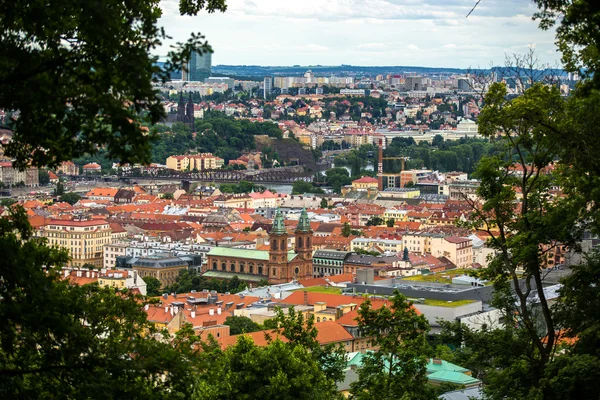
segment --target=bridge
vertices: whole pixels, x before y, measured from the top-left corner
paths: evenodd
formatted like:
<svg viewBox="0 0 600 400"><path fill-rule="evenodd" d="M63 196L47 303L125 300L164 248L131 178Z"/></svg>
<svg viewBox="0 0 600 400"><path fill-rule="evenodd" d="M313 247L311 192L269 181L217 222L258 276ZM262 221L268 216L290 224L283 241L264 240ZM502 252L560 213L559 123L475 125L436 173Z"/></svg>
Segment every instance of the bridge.
<svg viewBox="0 0 600 400"><path fill-rule="evenodd" d="M184 180L206 182L212 182L235 183L243 180L255 183L277 183L290 184L296 181L313 182L313 172L304 172L302 167L295 166L293 167L287 167L259 170L225 170L221 169L196 172L180 172L172 171L168 174L154 174L142 175L131 173L122 175L122 178L127 178L131 179L140 178L150 178L156 180Z"/></svg>

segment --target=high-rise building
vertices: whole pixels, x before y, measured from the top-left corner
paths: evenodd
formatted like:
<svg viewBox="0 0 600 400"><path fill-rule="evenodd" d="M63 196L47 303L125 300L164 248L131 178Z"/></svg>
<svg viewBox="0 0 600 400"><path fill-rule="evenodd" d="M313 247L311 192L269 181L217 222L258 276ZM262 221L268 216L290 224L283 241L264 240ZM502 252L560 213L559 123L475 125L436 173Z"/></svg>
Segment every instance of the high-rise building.
<svg viewBox="0 0 600 400"><path fill-rule="evenodd" d="M268 76L266 77L264 77L263 90L263 97L266 98L271 94L272 88L272 77Z"/></svg>
<svg viewBox="0 0 600 400"><path fill-rule="evenodd" d="M182 72L182 81L198 81L202 82L211 75L211 70L212 54L208 52L200 54L199 52L193 52L190 59L186 64Z"/></svg>

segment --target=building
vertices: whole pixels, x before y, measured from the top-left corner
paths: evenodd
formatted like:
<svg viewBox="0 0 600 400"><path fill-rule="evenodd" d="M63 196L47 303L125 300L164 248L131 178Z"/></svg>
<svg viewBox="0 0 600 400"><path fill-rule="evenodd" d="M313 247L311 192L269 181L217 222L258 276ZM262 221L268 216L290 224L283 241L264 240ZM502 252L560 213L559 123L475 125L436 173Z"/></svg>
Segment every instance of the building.
<svg viewBox="0 0 600 400"><path fill-rule="evenodd" d="M66 175L79 175L79 168L77 165L70 161L65 161L60 164L57 168L57 173L60 173Z"/></svg>
<svg viewBox="0 0 600 400"><path fill-rule="evenodd" d="M411 182L416 185L420 179L424 179L432 173L432 171L423 169L421 170L411 169L413 170L409 170L401 171L400 176L400 187L405 187L407 183Z"/></svg>
<svg viewBox="0 0 600 400"><path fill-rule="evenodd" d="M13 163L9 161L0 162L0 182L7 186L15 185L22 183L26 186L31 187L35 187L39 186L39 172L38 168L30 167L22 171L13 167Z"/></svg>
<svg viewBox="0 0 600 400"><path fill-rule="evenodd" d="M195 81L202 82L206 79L210 77L211 73L212 53L208 52L201 53L199 52L192 52L190 59L184 66L182 70L182 81Z"/></svg>
<svg viewBox="0 0 600 400"><path fill-rule="evenodd" d="M110 287L118 289L138 289L141 295L147 295L147 286L143 279L138 275L137 271L108 270L108 271L98 273L98 284L102 287Z"/></svg>
<svg viewBox="0 0 600 400"><path fill-rule="evenodd" d="M229 89L233 90L235 86L235 81L233 78L225 77L209 77L204 80L205 83L212 84L226 84L228 89Z"/></svg>
<svg viewBox="0 0 600 400"><path fill-rule="evenodd" d="M331 250L317 250L313 255L313 273L314 277L325 276L339 275L344 273L344 262L347 257L352 254L351 252Z"/></svg>
<svg viewBox="0 0 600 400"><path fill-rule="evenodd" d="M369 189L373 190L377 190L378 186L378 179L367 176L365 176L360 178L353 181L352 182L352 189L358 191L368 191Z"/></svg>
<svg viewBox="0 0 600 400"><path fill-rule="evenodd" d="M175 256L170 253L161 253L137 258L138 257L131 258L121 257L117 258L116 267L137 272L139 276L143 278L148 277L153 277L157 279L161 282L161 287L172 285L175 283L180 271L187 270L190 266L190 260L193 264L193 257L181 257Z"/></svg>
<svg viewBox="0 0 600 400"><path fill-rule="evenodd" d="M38 231L39 236L47 238L49 245L56 245L67 249L71 258L69 265L77 267L81 267L86 264L90 264L97 268L103 268L103 246L111 242L111 230L108 222L104 220L51 220L48 224L40 227Z"/></svg>
<svg viewBox="0 0 600 400"><path fill-rule="evenodd" d="M86 174L97 174L101 173L101 169L102 169L100 165L96 163L89 163L83 166L83 173Z"/></svg>
<svg viewBox="0 0 600 400"><path fill-rule="evenodd" d="M191 128L192 132L195 132L195 110L192 98L192 94L190 91L187 103L184 102L183 93L181 91L177 110L176 121L182 123Z"/></svg>
<svg viewBox="0 0 600 400"><path fill-rule="evenodd" d="M203 276L223 279L238 276L241 280L254 281L267 280L271 283L279 283L288 282L296 279L311 278L313 269L312 252L313 233L306 210L302 209L299 221L294 233L295 243L293 252L288 249L289 236L285 226L283 215L277 209L269 236L269 250L232 249L220 247L214 247L207 255L208 261L203 267Z"/></svg>
<svg viewBox="0 0 600 400"><path fill-rule="evenodd" d="M266 77L264 77L263 86L263 97L266 98L271 94L272 88L272 77L268 76Z"/></svg>
<svg viewBox="0 0 600 400"><path fill-rule="evenodd" d="M215 156L211 153L202 153L197 155L184 155L170 156L166 161L167 168L178 171L191 171L195 170L200 171L218 169L224 165L224 161L222 158Z"/></svg>

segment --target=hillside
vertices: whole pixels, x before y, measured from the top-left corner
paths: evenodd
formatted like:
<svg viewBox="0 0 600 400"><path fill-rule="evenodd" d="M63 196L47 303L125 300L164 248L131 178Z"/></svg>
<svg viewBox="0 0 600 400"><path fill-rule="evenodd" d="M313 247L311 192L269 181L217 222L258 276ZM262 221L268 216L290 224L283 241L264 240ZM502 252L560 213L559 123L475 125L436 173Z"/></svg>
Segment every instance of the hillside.
<svg viewBox="0 0 600 400"><path fill-rule="evenodd" d="M255 136L255 141L257 150L261 151L268 146L278 153L281 160L287 163L294 159L298 159L300 164L304 165L309 171L315 171L317 166L311 151L303 147L303 145L295 140L291 139L276 139L262 135L260 136Z"/></svg>

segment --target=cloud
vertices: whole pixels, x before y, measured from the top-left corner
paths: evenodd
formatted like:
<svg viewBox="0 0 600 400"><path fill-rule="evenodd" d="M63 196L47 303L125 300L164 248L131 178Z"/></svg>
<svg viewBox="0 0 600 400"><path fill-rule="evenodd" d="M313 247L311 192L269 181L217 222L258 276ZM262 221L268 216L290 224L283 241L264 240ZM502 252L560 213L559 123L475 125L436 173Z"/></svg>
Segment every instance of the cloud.
<svg viewBox="0 0 600 400"><path fill-rule="evenodd" d="M362 43L364 44L360 44L357 46L359 49L368 50L380 50L388 48L388 46L386 44L382 43Z"/></svg>
<svg viewBox="0 0 600 400"><path fill-rule="evenodd" d="M371 65L400 65L460 67L475 65L503 64L505 54L528 52L527 43L536 43L536 50L544 62L552 63L559 59L554 42L554 30L541 31L536 22L531 19L534 9L528 0L484 0L468 18L464 18L477 0L302 0L227 0L228 8L225 13L210 14L203 12L196 17L182 17L178 15L178 0L160 0L163 13L160 23L173 38L155 52L160 55L166 54L170 44L187 40L193 32L202 32L214 49L213 64L305 65L312 64L333 65L348 64Z"/></svg>
<svg viewBox="0 0 600 400"><path fill-rule="evenodd" d="M303 46L302 48L311 50L312 51L327 51L329 48L326 46L319 45L315 44L308 44L307 46Z"/></svg>

